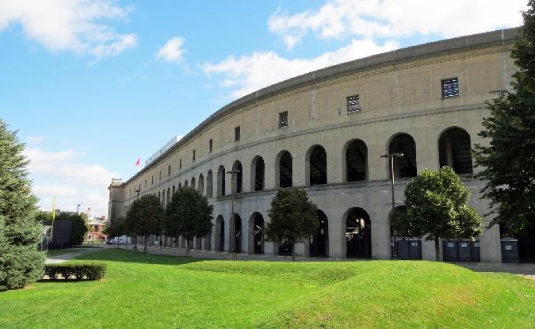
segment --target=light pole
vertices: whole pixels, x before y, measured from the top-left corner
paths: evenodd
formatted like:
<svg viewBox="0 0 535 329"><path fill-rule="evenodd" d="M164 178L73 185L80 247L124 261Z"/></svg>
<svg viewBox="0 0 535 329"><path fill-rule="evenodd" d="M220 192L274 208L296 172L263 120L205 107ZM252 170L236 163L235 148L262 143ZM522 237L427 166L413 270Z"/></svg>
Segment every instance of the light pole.
<svg viewBox="0 0 535 329"><path fill-rule="evenodd" d="M134 239L134 245L133 250L136 251L137 251L137 236L135 236ZM128 235L126 231L126 224L125 227L126 239L126 243L125 250L129 249L128 248ZM136 194L136 200L140 199L139 198L139 194L141 190L139 189L138 189L134 191Z"/></svg>
<svg viewBox="0 0 535 329"><path fill-rule="evenodd" d="M242 171L238 170L231 170L226 173L231 175L231 209L230 224L231 224L229 228L229 254L230 254L234 253L235 235L234 211L235 193L233 190L234 174L238 174ZM234 234L232 234L233 232L234 230Z"/></svg>
<svg viewBox="0 0 535 329"><path fill-rule="evenodd" d="M79 209L81 205L79 204L77 204L77 214L79 214Z"/></svg>
<svg viewBox="0 0 535 329"><path fill-rule="evenodd" d="M392 214L395 210L395 181L394 162L394 158L398 157L402 157L405 155L402 153L388 153L390 154L381 155L381 158L388 158L391 177L391 186L392 208L392 212L389 218L389 219L390 230L392 226L391 219ZM392 257L392 258L397 257L397 246L396 235L395 230L393 230L394 250Z"/></svg>

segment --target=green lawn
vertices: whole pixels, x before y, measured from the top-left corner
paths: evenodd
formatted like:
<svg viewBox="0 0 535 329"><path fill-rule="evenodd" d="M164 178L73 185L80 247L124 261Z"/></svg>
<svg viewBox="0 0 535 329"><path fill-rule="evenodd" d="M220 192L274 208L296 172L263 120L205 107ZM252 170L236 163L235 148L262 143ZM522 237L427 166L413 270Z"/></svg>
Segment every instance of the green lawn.
<svg viewBox="0 0 535 329"><path fill-rule="evenodd" d="M515 275L478 273L449 264L427 262L389 261L303 263L282 263L231 261L195 261L191 259L151 255L113 249L108 249L85 255L82 259L108 262L108 271L104 280L97 282L54 283L37 283L25 289L0 293L0 328L259 328L412 328L416 327L437 328L535 328L535 282Z"/></svg>

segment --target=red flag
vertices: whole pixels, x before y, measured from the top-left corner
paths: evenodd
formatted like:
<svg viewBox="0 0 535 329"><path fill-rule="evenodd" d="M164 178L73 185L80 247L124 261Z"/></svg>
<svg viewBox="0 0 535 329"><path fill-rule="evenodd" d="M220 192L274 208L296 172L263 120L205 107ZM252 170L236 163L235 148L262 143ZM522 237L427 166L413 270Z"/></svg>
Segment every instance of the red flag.
<svg viewBox="0 0 535 329"><path fill-rule="evenodd" d="M138 157L137 161L136 161L135 165L139 167L141 164L141 157Z"/></svg>

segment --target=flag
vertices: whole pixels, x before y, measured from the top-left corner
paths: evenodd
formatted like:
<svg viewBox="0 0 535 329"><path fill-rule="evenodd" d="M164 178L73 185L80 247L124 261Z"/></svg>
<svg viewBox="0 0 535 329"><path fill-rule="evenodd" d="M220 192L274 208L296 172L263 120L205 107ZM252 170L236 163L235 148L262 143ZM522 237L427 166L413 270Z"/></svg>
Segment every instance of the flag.
<svg viewBox="0 0 535 329"><path fill-rule="evenodd" d="M51 217L52 215L51 230L50 239L50 243L54 242L53 241L53 234L54 224L56 213L56 198L54 197L53 201L52 210Z"/></svg>
<svg viewBox="0 0 535 329"><path fill-rule="evenodd" d="M135 165L139 167L141 164L141 157L138 157L137 161L136 161Z"/></svg>

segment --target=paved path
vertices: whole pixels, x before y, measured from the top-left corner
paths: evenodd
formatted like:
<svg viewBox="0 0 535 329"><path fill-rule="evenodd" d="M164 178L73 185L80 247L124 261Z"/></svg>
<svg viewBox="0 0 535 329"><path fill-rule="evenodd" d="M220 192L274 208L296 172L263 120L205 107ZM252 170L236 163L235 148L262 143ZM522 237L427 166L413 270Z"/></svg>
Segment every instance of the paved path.
<svg viewBox="0 0 535 329"><path fill-rule="evenodd" d="M470 269L477 272L498 272L515 274L519 275L535 280L535 264L513 263L457 263L457 265Z"/></svg>
<svg viewBox="0 0 535 329"><path fill-rule="evenodd" d="M70 260L79 256L101 250L101 248L97 248L93 247L94 248L77 248L71 252L63 254L51 256L46 258L45 264L57 264L62 263L68 260Z"/></svg>

